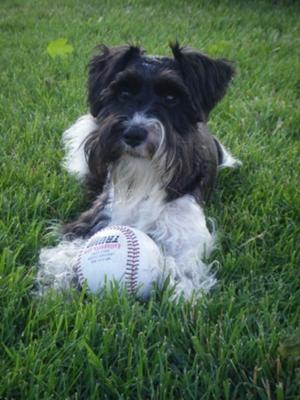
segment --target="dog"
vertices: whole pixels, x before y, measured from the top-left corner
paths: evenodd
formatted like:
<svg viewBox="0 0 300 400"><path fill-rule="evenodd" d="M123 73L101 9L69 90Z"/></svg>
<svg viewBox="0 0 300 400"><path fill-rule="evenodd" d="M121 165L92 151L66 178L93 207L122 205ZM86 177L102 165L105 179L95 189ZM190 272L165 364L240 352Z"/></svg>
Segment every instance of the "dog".
<svg viewBox="0 0 300 400"><path fill-rule="evenodd" d="M214 229L209 230L204 213L204 208L215 185L218 169L225 167L236 167L241 163L208 131L207 122L211 111L222 98L234 74L233 64L223 59L213 59L189 47L181 47L177 42L170 45L173 56L149 56L138 46L126 45L108 48L104 45L100 46L88 65L88 101L90 112L77 120L63 135L63 143L65 150L64 167L85 185L92 206L75 220L63 225L60 241L56 247L42 249L39 261L38 281L41 292L50 286L59 289L69 288L74 278L74 259L79 250L94 233L109 225L126 225L139 229L151 237L160 248L165 258L166 269L177 296L183 295L187 299L197 293L208 292L216 281L215 275L205 260L215 246L216 238Z"/></svg>

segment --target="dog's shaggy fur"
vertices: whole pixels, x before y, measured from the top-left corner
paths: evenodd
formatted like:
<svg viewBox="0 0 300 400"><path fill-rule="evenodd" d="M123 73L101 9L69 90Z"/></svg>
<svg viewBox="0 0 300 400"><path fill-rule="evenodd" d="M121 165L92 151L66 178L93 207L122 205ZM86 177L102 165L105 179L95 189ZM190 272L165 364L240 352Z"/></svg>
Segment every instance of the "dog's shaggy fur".
<svg viewBox="0 0 300 400"><path fill-rule="evenodd" d="M110 224L127 225L137 228L149 235L161 249L165 257L165 268L172 284L176 285L176 292L188 298L195 292L208 291L216 281L204 259L214 247L215 233L208 230L203 209L214 187L218 169L222 167L235 167L238 163L215 137L209 133L206 124L210 111L223 96L234 72L231 63L220 59L214 60L190 48L181 48L177 43L171 46L173 57L146 56L142 48L131 46L109 48L102 46L99 53L93 57L89 64L88 93L90 113L82 117L62 135L66 154L62 165L71 173L76 175L86 186L92 201L91 207L74 221L64 225L62 241L55 247L41 250L38 278L41 290L49 286L61 288L69 286L74 276L73 261L79 250L92 234Z"/></svg>

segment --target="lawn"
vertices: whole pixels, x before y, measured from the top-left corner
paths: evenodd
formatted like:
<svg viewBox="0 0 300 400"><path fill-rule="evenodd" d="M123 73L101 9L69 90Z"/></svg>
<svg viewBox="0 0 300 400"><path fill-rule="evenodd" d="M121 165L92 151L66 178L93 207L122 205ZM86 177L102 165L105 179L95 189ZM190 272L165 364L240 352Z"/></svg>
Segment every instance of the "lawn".
<svg viewBox="0 0 300 400"><path fill-rule="evenodd" d="M300 399L300 328L299 219L300 35L300 4L295 1L162 1L0 0L0 54L1 59L0 128L1 193L0 198L0 399L180 399L232 400L237 399ZM211 115L210 128L243 164L239 170L220 172L217 190L205 212L216 220L219 244L211 259L219 260L217 287L193 305L187 302L175 304L168 300L168 291L158 293L147 303L141 303L115 290L99 298L76 292L50 295L40 300L33 295L39 249L43 246L55 244L53 238L46 233L52 221L67 221L84 208L84 196L76 181L61 168L62 150L60 144L61 133L79 116L86 112L86 64L97 43L115 45L126 42L142 44L149 54L169 53L168 42L177 38L183 44L188 44L209 54L235 60L237 73L228 94ZM51 57L47 50L49 43L64 38L72 51L64 56Z"/></svg>

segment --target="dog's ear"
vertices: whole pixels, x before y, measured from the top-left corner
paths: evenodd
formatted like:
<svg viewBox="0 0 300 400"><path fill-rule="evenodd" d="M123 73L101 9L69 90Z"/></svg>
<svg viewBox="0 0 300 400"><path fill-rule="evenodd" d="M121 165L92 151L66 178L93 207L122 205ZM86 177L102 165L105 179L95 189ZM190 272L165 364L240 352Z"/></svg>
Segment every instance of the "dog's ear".
<svg viewBox="0 0 300 400"><path fill-rule="evenodd" d="M101 95L103 91L111 82L116 74L125 69L127 65L133 58L138 57L143 54L143 50L138 47L127 45L109 48L104 45L101 45L97 47L101 51L92 58L88 65L88 100L90 107L91 114L95 117L97 116L101 108Z"/></svg>
<svg viewBox="0 0 300 400"><path fill-rule="evenodd" d="M234 73L234 69L231 63L222 59L213 59L190 48L181 48L177 42L170 45L175 59L178 63L183 78L190 91L193 104L199 121L206 121L210 112L216 104L224 95L227 87Z"/></svg>

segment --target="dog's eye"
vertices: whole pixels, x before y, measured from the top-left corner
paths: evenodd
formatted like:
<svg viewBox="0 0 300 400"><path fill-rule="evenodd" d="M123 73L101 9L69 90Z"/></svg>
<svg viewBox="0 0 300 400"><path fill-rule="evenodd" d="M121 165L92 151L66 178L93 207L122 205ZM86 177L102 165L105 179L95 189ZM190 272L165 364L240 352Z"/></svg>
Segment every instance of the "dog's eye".
<svg viewBox="0 0 300 400"><path fill-rule="evenodd" d="M168 93L170 94L165 94L163 97L164 102L168 105L170 106L174 106L174 105L178 104L179 99L178 98L175 94Z"/></svg>
<svg viewBox="0 0 300 400"><path fill-rule="evenodd" d="M119 91L118 96L120 100L124 101L129 99L134 95L133 92L127 89L123 89Z"/></svg>

